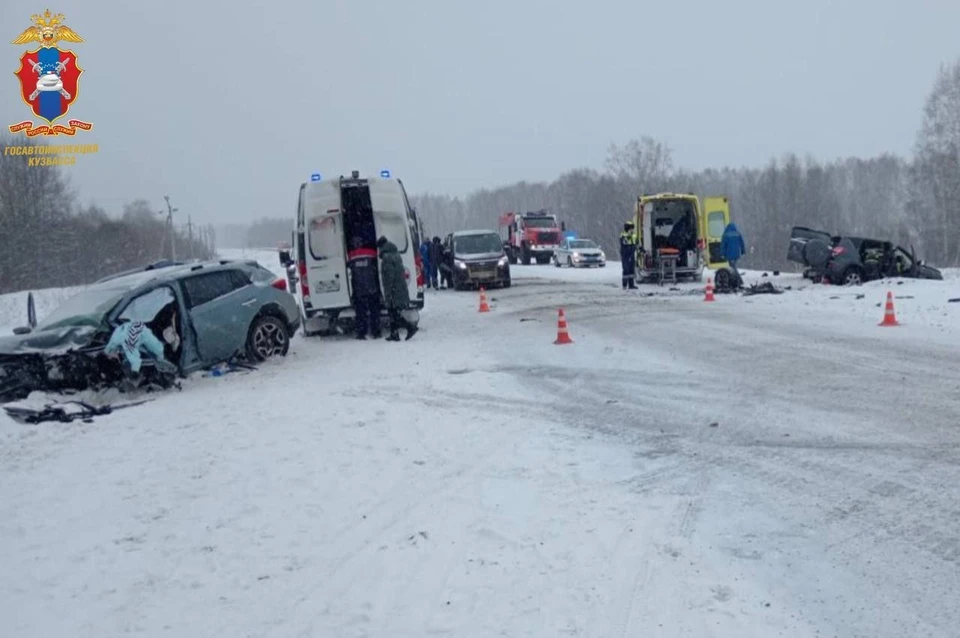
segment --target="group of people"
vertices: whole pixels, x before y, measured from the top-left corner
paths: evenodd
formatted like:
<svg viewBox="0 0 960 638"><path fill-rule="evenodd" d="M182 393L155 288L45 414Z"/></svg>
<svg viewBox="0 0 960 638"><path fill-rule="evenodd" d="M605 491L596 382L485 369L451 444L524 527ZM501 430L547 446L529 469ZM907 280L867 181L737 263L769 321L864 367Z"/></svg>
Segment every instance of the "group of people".
<svg viewBox="0 0 960 638"><path fill-rule="evenodd" d="M376 339L381 338L381 298L380 279L383 283L382 300L388 312L390 333L385 340L400 341L399 328L406 328L405 340L410 340L419 328L407 320L401 312L409 306L409 294L402 261L396 245L384 236L380 236L373 247L360 233L353 236L347 256L347 262L350 273L353 293L352 301L355 311L356 338L363 341L369 335Z"/></svg>
<svg viewBox="0 0 960 638"><path fill-rule="evenodd" d="M449 268L447 251L438 236L434 236L432 240L424 239L420 247L420 254L426 281L426 287L438 290L442 287L450 288L452 284L452 278Z"/></svg>
<svg viewBox="0 0 960 638"><path fill-rule="evenodd" d="M636 260L639 237L636 231L634 222L627 221L620 235L620 253L622 269L622 286L623 290L636 289ZM742 284L742 279L736 264L746 251L745 240L734 222L730 222L725 228L721 240L721 255L728 262L732 276L731 286L738 289Z"/></svg>

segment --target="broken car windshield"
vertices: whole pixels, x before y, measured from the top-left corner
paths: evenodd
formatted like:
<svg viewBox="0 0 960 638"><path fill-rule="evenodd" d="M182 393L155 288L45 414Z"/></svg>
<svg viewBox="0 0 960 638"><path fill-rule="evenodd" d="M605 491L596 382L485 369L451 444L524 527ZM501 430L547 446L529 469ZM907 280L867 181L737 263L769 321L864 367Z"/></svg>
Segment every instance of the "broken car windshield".
<svg viewBox="0 0 960 638"><path fill-rule="evenodd" d="M68 299L58 307L39 324L37 330L43 330L71 326L86 326L97 327L102 323L104 316L119 300L127 290L126 288L109 287L111 288L93 288L80 293Z"/></svg>

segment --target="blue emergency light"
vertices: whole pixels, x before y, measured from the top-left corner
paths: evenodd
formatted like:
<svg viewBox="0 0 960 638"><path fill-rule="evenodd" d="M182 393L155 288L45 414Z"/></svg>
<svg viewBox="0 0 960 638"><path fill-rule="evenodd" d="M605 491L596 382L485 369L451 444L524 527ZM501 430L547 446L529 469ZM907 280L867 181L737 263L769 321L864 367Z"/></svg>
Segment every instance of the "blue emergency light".
<svg viewBox="0 0 960 638"><path fill-rule="evenodd" d="M315 173L311 175L311 181L320 181L321 179L321 174L317 173Z"/></svg>
<svg viewBox="0 0 960 638"><path fill-rule="evenodd" d="M390 178L391 175L389 170L384 169L380 171L380 177L386 179Z"/></svg>
<svg viewBox="0 0 960 638"><path fill-rule="evenodd" d="M578 234L574 231L567 231L565 234L565 238L568 239L576 239Z"/></svg>

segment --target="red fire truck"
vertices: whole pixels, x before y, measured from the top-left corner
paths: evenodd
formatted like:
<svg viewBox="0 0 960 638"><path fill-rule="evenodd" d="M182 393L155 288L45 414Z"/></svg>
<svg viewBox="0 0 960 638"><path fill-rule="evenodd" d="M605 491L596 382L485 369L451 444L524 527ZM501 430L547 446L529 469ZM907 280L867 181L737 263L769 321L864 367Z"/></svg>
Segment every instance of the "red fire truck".
<svg viewBox="0 0 960 638"><path fill-rule="evenodd" d="M557 216L544 210L539 211L522 213L508 212L499 216L499 232L511 264L515 264L519 261L525 265L529 265L532 258L539 264L547 264L562 241L566 223L558 221Z"/></svg>

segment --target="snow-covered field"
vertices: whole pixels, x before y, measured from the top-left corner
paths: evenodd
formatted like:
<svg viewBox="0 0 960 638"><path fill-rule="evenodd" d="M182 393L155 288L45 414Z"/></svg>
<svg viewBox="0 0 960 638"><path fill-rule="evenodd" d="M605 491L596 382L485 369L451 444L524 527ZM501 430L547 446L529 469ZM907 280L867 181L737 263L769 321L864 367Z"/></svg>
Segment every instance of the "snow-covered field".
<svg viewBox="0 0 960 638"><path fill-rule="evenodd" d="M478 314L476 293L429 292L419 335L402 343L295 338L289 358L249 374L187 380L183 390L88 424L21 426L0 415L0 633L20 637L146 635L211 636L956 636L960 621L960 365L960 303L960 274L950 271L945 282L876 282L857 288L814 286L793 275L746 278L794 288L781 295L719 296L714 304L702 302L702 284L620 291L617 265L602 270L573 271L545 266L515 267L512 289L489 291L492 313ZM0 296L0 325L22 325L26 295ZM879 328L886 290L894 291L900 328ZM560 307L564 307L574 345L553 346ZM36 297L41 318L63 292L39 291ZM277 269L276 252L244 252Z"/></svg>

